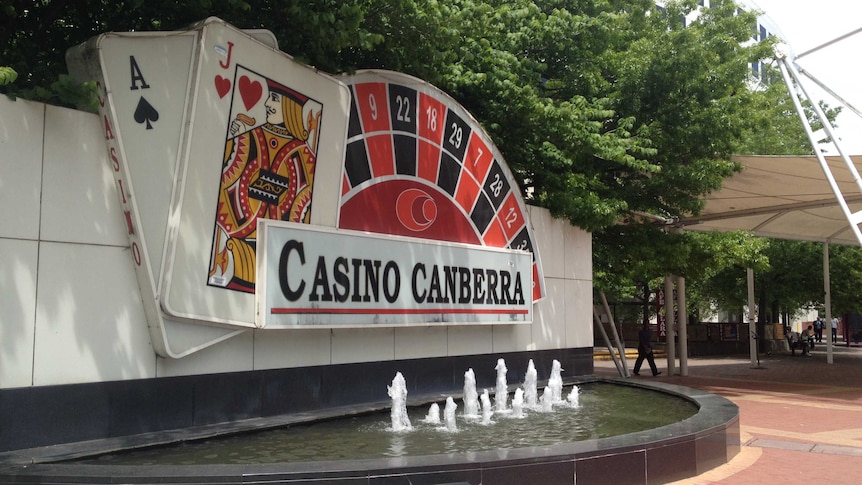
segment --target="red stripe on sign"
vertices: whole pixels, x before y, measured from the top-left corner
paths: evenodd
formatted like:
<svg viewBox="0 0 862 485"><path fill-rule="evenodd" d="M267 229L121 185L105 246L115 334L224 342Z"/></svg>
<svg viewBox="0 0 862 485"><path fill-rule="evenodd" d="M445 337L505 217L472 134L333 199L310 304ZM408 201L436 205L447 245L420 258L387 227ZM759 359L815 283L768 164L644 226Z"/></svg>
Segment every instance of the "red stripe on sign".
<svg viewBox="0 0 862 485"><path fill-rule="evenodd" d="M528 314L530 311L523 309L498 309L500 310L486 309L461 310L457 309L394 309L374 308L370 309L358 308L271 308L271 314Z"/></svg>

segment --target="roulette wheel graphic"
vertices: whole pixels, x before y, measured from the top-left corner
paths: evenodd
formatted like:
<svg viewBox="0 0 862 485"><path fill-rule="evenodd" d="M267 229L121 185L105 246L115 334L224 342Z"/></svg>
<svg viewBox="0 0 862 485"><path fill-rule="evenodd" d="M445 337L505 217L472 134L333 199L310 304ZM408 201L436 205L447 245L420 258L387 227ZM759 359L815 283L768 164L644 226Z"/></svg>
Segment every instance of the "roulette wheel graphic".
<svg viewBox="0 0 862 485"><path fill-rule="evenodd" d="M338 221L338 228L528 251L532 253L532 293L534 302L545 296L542 270L522 196L514 179L499 151L475 119L455 100L434 86L406 74L388 71L366 70L342 79L350 86L352 98Z"/></svg>

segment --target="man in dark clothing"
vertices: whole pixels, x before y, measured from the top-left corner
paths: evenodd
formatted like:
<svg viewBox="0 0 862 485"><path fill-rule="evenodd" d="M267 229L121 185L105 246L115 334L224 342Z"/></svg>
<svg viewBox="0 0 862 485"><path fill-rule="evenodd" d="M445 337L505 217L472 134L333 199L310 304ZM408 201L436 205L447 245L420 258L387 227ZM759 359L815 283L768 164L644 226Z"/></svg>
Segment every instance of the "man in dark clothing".
<svg viewBox="0 0 862 485"><path fill-rule="evenodd" d="M638 375L644 359L646 359L654 377L662 373L656 369L651 342L652 333L648 325L644 325L638 334L639 339L638 352L638 356L635 363L633 374Z"/></svg>

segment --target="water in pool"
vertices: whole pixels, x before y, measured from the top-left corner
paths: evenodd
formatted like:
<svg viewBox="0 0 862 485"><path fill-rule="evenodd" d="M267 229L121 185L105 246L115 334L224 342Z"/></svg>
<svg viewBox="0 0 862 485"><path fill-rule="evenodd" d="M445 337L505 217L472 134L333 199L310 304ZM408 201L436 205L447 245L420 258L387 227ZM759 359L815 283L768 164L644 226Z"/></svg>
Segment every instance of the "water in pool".
<svg viewBox="0 0 862 485"><path fill-rule="evenodd" d="M340 418L270 430L145 449L120 452L91 459L87 463L121 465L251 464L332 460L346 460L475 452L504 448L510 449L602 438L647 430L684 420L697 412L696 405L677 396L632 386L593 382L578 385L576 406L571 400L556 401L553 406L526 406L520 414L510 408L481 416L463 416L464 403L458 402L452 422L451 408L446 419L426 421L427 415L433 415L431 406L408 408L410 428L394 431L390 411ZM571 395L571 387L563 395ZM441 402L437 407L442 409L445 403Z"/></svg>

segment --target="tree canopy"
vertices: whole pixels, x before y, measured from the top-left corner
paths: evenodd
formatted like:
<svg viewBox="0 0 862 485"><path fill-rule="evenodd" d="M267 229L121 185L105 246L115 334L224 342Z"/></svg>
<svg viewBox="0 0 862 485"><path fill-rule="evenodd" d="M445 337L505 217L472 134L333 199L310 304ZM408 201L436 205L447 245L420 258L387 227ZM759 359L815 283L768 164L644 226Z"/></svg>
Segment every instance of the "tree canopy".
<svg viewBox="0 0 862 485"><path fill-rule="evenodd" d="M191 0L181 4L160 0L39 0L0 0L0 67L0 92L55 102L77 102L87 92L67 78L63 55L66 49L106 31L178 30L209 16L217 16L241 28L265 28L274 32L281 50L328 73L337 74L368 68L397 70L426 80L455 97L483 126L504 156L529 202L549 209L553 214L594 233L595 285L622 294L635 294L635 288L668 273L707 278L730 266L762 261L762 244L743 234L715 235L675 234L637 214L651 214L668 219L696 214L702 209L703 195L720 188L722 180L741 168L729 158L739 152L811 153L782 83L758 87L752 78L750 65L772 56L772 41L752 42L757 13L741 10L732 0L714 0L700 12L697 0L671 0L659 9L653 0Z"/></svg>

